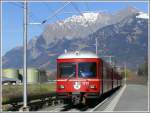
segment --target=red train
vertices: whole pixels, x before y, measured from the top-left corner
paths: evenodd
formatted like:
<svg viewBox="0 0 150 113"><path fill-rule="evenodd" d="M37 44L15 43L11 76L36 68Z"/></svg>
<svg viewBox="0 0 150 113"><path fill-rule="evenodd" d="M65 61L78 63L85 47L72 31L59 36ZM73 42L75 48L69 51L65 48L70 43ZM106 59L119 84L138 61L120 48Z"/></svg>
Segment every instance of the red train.
<svg viewBox="0 0 150 113"><path fill-rule="evenodd" d="M109 65L100 58L95 54L90 52L80 52L76 51L78 52L71 52L65 53L59 56L57 60L57 86L56 90L58 98L64 99L70 99L73 104L84 103L89 99L96 99L100 97L101 95L114 89L121 86L122 77Z"/></svg>

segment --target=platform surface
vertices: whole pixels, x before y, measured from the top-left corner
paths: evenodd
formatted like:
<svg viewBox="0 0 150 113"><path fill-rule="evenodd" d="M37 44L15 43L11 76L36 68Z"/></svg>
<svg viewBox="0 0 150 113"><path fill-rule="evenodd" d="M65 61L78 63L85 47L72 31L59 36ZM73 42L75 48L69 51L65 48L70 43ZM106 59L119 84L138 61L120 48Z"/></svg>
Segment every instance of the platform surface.
<svg viewBox="0 0 150 113"><path fill-rule="evenodd" d="M148 111L148 87L145 85L127 85L125 90L124 91L115 107L114 111Z"/></svg>

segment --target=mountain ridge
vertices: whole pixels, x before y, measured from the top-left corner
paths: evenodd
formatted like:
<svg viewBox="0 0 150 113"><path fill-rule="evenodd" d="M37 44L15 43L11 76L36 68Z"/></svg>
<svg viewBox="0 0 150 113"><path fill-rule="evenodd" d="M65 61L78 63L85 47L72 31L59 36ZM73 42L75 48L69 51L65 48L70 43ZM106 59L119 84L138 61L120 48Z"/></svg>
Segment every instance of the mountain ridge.
<svg viewBox="0 0 150 113"><path fill-rule="evenodd" d="M113 20L110 20L110 24L102 26L97 24L97 29L96 27L94 32L90 33L92 31L88 28L84 27L79 29L81 26L76 27L72 30L76 29L78 31L67 31L67 27L66 29L58 28L62 30L58 30L54 35L52 30L51 27L57 28L59 26L54 26L58 24L58 23L51 24L44 29L43 33L39 36L29 41L28 46L27 55L28 53L28 66L31 67L46 69L55 69L56 67L56 59L66 48L70 51L81 50L86 50L95 51L95 47L90 45L96 44L95 43L95 38L98 37L98 45L100 56L102 55L100 54L107 55L114 55L118 60L118 64L121 65L129 56L128 66L130 67L134 67L142 62L144 58L143 58L142 54L146 56L147 52L147 46L148 46L146 42L148 36L145 34L148 34L147 27L148 23L148 19L139 18L138 16L140 15L139 10L130 8L129 7L127 11L125 9L121 11L117 15L113 17ZM21 68L23 65L23 49L22 47L15 49L10 50L12 51L7 52L3 58L3 67L6 68ZM131 65L131 61L132 62L134 58L132 57L136 57L135 65ZM127 13L124 15L120 15L124 11ZM140 48L138 52L136 48ZM132 13L128 13L131 11L132 9ZM83 28L84 28L86 32L84 32ZM68 22L66 26L64 27L68 26ZM74 35L69 35L72 33ZM114 18L119 18L119 21L118 19ZM64 32L64 34L60 33ZM14 59L13 61L10 59ZM50 28L46 28L49 27L50 26ZM103 34L104 31L104 36ZM81 35L79 34L82 33ZM142 38L139 37L144 37Z"/></svg>

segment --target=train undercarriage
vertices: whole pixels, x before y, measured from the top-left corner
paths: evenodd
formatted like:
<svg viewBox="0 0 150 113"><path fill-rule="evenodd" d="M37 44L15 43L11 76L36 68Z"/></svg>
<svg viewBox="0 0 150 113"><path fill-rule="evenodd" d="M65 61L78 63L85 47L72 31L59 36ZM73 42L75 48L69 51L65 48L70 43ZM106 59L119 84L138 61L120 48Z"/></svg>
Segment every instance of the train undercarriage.
<svg viewBox="0 0 150 113"><path fill-rule="evenodd" d="M88 103L92 101L90 100L96 100L98 97L99 99L99 97L98 93L91 93L79 92L75 92L73 93L59 93L58 98L63 99L65 103L74 104L72 105L82 104L86 105Z"/></svg>

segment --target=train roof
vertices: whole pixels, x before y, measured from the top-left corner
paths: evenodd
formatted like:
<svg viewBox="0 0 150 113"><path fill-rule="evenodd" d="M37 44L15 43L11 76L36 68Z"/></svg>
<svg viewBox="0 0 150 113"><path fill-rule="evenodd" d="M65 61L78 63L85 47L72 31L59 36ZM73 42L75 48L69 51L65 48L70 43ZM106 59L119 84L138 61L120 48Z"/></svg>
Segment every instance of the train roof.
<svg viewBox="0 0 150 113"><path fill-rule="evenodd" d="M100 58L94 53L85 51L79 52L81 51L77 51L75 52L67 52L59 56L58 59L62 59L73 58Z"/></svg>

